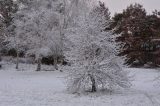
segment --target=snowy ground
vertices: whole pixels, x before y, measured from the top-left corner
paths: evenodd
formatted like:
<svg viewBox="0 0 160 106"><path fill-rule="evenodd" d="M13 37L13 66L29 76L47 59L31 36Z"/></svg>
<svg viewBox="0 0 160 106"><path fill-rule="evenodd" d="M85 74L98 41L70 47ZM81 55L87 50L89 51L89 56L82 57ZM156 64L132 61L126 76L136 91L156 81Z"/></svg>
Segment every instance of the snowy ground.
<svg viewBox="0 0 160 106"><path fill-rule="evenodd" d="M13 69L13 65L9 66L10 65L5 65L0 71L0 106L160 106L160 88L158 85L157 87L158 81L154 81L155 77L159 76L160 75L160 71L152 69L141 69L131 68L125 69L129 71L130 71L130 75L134 75L132 83L133 85L130 89L126 90L118 90L114 92L111 94L106 93L103 91L97 93L81 95L74 94L70 94L66 92L65 76L66 76L65 72L60 72L56 71L52 72L47 71L37 72L34 71L35 66L26 65L28 66L22 70L24 71L17 71Z"/></svg>

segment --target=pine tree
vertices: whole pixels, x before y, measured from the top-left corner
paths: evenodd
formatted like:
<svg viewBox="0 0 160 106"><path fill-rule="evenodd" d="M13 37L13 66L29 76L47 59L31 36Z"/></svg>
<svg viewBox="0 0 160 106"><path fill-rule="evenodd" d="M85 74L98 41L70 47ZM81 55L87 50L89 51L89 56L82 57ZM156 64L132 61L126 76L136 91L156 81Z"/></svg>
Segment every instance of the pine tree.
<svg viewBox="0 0 160 106"><path fill-rule="evenodd" d="M133 65L138 65L142 66L147 63L149 62L153 62L154 60L151 55L150 53L154 51L153 50L152 39L159 36L159 26L158 12L156 12L154 13L158 15L147 15L145 10L142 5L138 4L132 4L129 6L121 13L116 14L113 18L113 22L112 22L111 26L114 30L114 33L119 34L121 34L121 36L117 37L117 41L123 43L121 50L119 55L123 56L126 55L126 64Z"/></svg>
<svg viewBox="0 0 160 106"><path fill-rule="evenodd" d="M117 41L123 42L123 46L121 47L121 51L120 55L124 56L125 55L127 56L127 60L126 63L128 64L132 64L136 61L138 61L140 65L141 63L142 65L146 63L145 58L145 53L141 47L144 43L145 42L148 40L149 36L148 35L150 34L147 34L148 26L146 22L146 12L142 5L138 4L134 4L134 5L131 4L130 6L121 13L117 14L113 17L113 21L112 26L113 24L114 31L116 34L120 34L121 32L121 37L120 35L117 39Z"/></svg>

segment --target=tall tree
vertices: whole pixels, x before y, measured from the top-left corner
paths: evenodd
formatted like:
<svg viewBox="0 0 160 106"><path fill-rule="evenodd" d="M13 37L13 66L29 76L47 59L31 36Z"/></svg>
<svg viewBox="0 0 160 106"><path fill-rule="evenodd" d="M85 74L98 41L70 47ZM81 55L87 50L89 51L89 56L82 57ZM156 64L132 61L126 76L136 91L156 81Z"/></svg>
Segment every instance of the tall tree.
<svg viewBox="0 0 160 106"><path fill-rule="evenodd" d="M132 4L126 8L122 13L117 14L113 17L113 21L112 26L114 28L114 32L117 34L121 34L122 35L117 38L117 41L123 42L123 44L120 55L127 55L127 59L126 63L128 64L132 64L136 61L143 65L145 62L146 64L145 52L143 52L142 46L144 43L144 42L148 41L150 36L151 36L149 29L149 27L147 24L146 12L142 5L138 4Z"/></svg>
<svg viewBox="0 0 160 106"><path fill-rule="evenodd" d="M15 15L14 18L14 25L16 26L15 30L16 34L13 38L16 40L13 40L17 42L16 43L17 52L20 48L20 46L25 46L28 48L28 52L29 54L32 53L36 55L36 59L38 63L37 70L38 71L40 71L41 67L41 60L42 56L47 55L45 54L54 56L61 55L61 46L60 27L60 6L62 1L42 0L35 0L37 1L30 0L32 1L29 0L25 1L21 1L19 5L19 9ZM17 53L17 61L18 59L19 55ZM47 52L46 50L47 48Z"/></svg>
<svg viewBox="0 0 160 106"><path fill-rule="evenodd" d="M112 22L111 26L114 30L114 33L119 34L121 34L121 36L117 37L117 41L123 42L121 49L119 56L120 55L124 56L125 55L127 56L126 63L130 65L134 65L136 62L136 65L143 65L149 62L153 62L154 60L151 55L151 51L152 53L154 51L152 41L152 39L157 38L159 35L159 26L158 11L156 11L152 14L151 15L147 15L145 10L142 5L138 4L132 4L129 6L121 13L116 14L113 18L113 22Z"/></svg>
<svg viewBox="0 0 160 106"><path fill-rule="evenodd" d="M14 34L14 27L10 27L12 24L13 20L13 16L14 14L17 10L17 4L12 0L0 0L0 15L2 16L0 16L3 21L1 21L3 25L3 31L1 30L2 32L0 33L4 36L1 36L1 40L3 39L2 43L3 42L5 44L1 45L1 49L7 48L6 47L5 45L9 43L7 42L6 42L9 37L9 36Z"/></svg>
<svg viewBox="0 0 160 106"><path fill-rule="evenodd" d="M6 26L4 23L4 18L1 14L0 16L0 47L1 45L0 51L2 48L2 44L5 39L5 34L6 30L5 32Z"/></svg>
<svg viewBox="0 0 160 106"><path fill-rule="evenodd" d="M116 50L118 46L116 45L114 41L114 37L111 32L112 31L108 31L104 30L109 26L110 21L110 14L108 10L103 3L99 2L99 5L96 6L92 8L89 12L84 15L80 15L80 19L84 21L78 21L77 24L78 24L76 28L72 29L73 30L70 34L70 35L74 34L69 38L74 42L70 53L69 56L73 63L71 70L70 68L71 73L69 76L70 80L69 81L69 90L71 90L71 92L77 92L85 90L90 90L90 87L92 92L96 92L98 88L103 87L105 87L110 90L115 86L126 87L130 86L129 85L128 78L125 71L121 68L120 61L116 55L117 50Z"/></svg>

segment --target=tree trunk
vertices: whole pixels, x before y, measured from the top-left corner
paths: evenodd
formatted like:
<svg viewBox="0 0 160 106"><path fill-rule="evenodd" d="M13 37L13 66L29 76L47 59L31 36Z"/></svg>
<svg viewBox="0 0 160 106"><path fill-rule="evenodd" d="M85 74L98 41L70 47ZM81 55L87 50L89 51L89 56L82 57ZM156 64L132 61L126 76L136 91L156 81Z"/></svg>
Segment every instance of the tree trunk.
<svg viewBox="0 0 160 106"><path fill-rule="evenodd" d="M55 55L54 60L54 66L56 70L58 70L57 61L57 57Z"/></svg>
<svg viewBox="0 0 160 106"><path fill-rule="evenodd" d="M92 84L92 88L91 92L96 92L97 91L96 87L96 83L95 79L91 74L90 77Z"/></svg>
<svg viewBox="0 0 160 106"><path fill-rule="evenodd" d="M40 71L41 69L41 59L39 58L38 57L37 64L38 62L37 66L37 70L35 71Z"/></svg>
<svg viewBox="0 0 160 106"><path fill-rule="evenodd" d="M16 64L16 69L20 68L19 67L19 52L17 51Z"/></svg>

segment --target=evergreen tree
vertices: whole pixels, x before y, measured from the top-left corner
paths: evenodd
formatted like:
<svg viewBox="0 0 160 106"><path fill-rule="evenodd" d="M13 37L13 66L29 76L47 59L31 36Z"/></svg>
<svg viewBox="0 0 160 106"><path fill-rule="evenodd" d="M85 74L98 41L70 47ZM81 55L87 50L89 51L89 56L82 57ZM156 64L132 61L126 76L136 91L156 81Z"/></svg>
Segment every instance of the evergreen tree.
<svg viewBox="0 0 160 106"><path fill-rule="evenodd" d="M125 54L127 57L126 64L133 64L135 61L142 65L146 63L147 61L145 55L146 57L146 52L143 50L142 45L147 42L152 35L147 22L146 12L142 5L138 4L131 4L130 6L121 13L117 14L113 17L113 22L111 26L111 27L115 29L114 33L119 34L121 33L121 37L120 35L117 39L117 41L123 42L123 44L121 48L120 55L124 56Z"/></svg>

